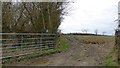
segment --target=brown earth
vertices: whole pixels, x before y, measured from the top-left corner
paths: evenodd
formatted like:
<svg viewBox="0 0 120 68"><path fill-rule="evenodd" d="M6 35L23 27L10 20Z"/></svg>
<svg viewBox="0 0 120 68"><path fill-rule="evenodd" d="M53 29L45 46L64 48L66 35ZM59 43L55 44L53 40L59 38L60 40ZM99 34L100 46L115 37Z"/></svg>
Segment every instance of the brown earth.
<svg viewBox="0 0 120 68"><path fill-rule="evenodd" d="M101 66L105 58L108 54L109 53L110 53L114 46L114 43L112 39L109 43L104 41L106 43L99 44L99 42L93 44L93 43L86 44L85 42L80 42L85 40L78 38L80 37L70 36L65 36L66 41L70 43L70 48L67 49L67 50L60 53L50 55L42 57L37 58L33 60L29 60L28 62L28 59L25 63L25 61L18 63L12 65L25 65L40 66ZM107 40L111 40L108 38L104 39ZM95 40L94 38L93 40ZM102 40L101 38L100 40Z"/></svg>

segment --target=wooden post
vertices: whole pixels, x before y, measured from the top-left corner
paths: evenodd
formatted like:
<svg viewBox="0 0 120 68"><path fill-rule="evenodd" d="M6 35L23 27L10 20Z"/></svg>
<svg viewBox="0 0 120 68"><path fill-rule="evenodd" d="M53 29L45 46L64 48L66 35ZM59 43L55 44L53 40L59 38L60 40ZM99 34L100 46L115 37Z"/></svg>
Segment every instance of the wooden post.
<svg viewBox="0 0 120 68"><path fill-rule="evenodd" d="M61 30L58 30L57 35L57 39L56 39L57 41L56 44L57 42L56 47L58 47L60 46L60 40Z"/></svg>
<svg viewBox="0 0 120 68"><path fill-rule="evenodd" d="M116 30L116 34L115 32L116 37L116 41L114 42L116 42L116 46L118 58L118 63L120 66L120 30Z"/></svg>

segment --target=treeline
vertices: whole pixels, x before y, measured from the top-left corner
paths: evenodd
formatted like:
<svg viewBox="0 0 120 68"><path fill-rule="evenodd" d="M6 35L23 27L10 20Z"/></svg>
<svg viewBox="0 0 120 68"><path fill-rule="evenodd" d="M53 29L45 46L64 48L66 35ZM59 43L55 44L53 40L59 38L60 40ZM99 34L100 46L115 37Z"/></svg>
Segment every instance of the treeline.
<svg viewBox="0 0 120 68"><path fill-rule="evenodd" d="M58 30L58 28L61 23L61 22L63 19L63 15L67 14L67 11L65 11L66 8L68 3L66 2L3 2L2 5L2 32L7 33L42 33L40 32L56 33Z"/></svg>
<svg viewBox="0 0 120 68"><path fill-rule="evenodd" d="M98 36L106 36L108 35L103 35L99 34L95 35L97 34L87 33L70 33L64 34L63 32L63 35L87 35Z"/></svg>

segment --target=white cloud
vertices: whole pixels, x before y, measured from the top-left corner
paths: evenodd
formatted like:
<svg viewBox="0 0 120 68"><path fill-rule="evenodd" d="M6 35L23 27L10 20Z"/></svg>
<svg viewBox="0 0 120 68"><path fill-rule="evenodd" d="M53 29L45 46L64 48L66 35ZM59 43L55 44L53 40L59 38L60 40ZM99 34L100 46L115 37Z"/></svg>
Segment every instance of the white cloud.
<svg viewBox="0 0 120 68"><path fill-rule="evenodd" d="M65 16L65 18L61 25L60 24L60 29L62 29L62 32L66 33L73 32L81 32L81 29L89 29L89 32L94 32L95 29L97 29L102 33L104 30L105 32L106 30L107 34L113 34L114 30L116 27L116 23L113 21L118 18L117 17L118 12L117 14L118 8L117 10L118 1L120 0L75 0L75 3L71 3L71 6L73 6L72 11L70 11L71 14L67 16Z"/></svg>

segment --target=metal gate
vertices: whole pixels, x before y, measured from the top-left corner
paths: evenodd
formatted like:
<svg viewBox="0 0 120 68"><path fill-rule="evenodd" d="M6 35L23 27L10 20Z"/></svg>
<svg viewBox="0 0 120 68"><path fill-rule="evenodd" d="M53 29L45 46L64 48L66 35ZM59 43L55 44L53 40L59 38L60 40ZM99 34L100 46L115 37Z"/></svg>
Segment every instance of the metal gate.
<svg viewBox="0 0 120 68"><path fill-rule="evenodd" d="M2 39L0 39L1 42L2 40L2 45L0 45L0 46L2 49L2 59L4 59L16 57L25 55L37 53L41 53L46 50L52 49L56 46L55 45L56 34L40 33L0 33L2 35Z"/></svg>

